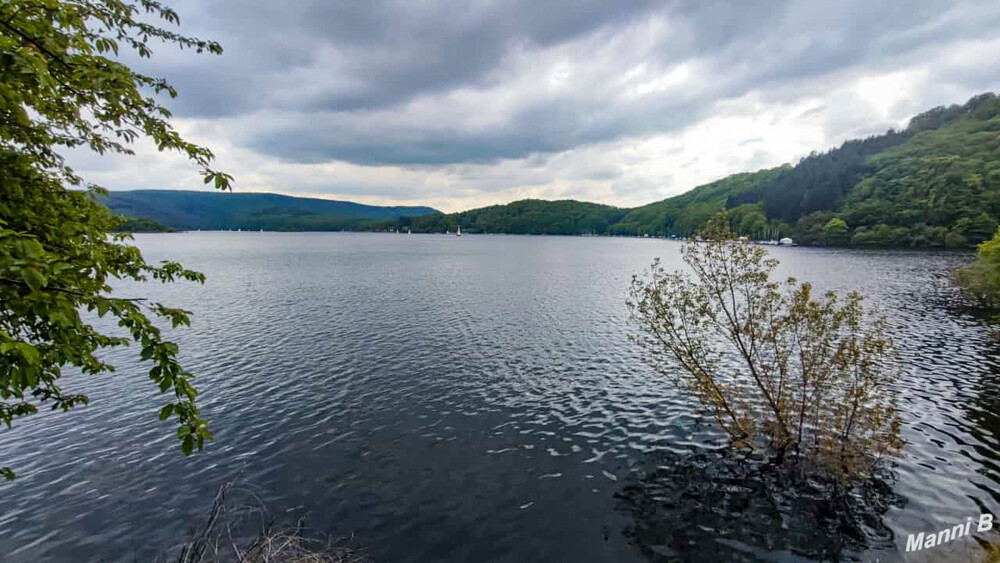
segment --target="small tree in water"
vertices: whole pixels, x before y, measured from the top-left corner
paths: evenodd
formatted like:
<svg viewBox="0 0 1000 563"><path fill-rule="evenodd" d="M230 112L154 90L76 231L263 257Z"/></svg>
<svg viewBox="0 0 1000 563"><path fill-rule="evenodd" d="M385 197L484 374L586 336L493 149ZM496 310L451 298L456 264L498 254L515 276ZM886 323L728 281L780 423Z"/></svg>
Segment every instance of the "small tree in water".
<svg viewBox="0 0 1000 563"><path fill-rule="evenodd" d="M977 257L974 262L963 268L958 269L954 274L954 278L967 296L983 307L995 311L1000 311L1000 227L991 239L979 244ZM1000 322L1000 314L995 319Z"/></svg>
<svg viewBox="0 0 1000 563"><path fill-rule="evenodd" d="M694 394L731 438L734 447L769 450L778 464L790 459L817 461L841 481L868 475L880 458L901 448L900 423L891 386L897 375L894 347L886 332L886 320L865 314L860 293L852 292L844 300L832 291L815 300L811 285L788 279L783 285L771 279L778 262L770 258L764 248L735 240L725 220L716 217L702 234L708 242L686 245L681 254L693 273L666 272L657 260L645 277L633 277L629 301L632 320L641 329L632 337L644 350L647 361L663 374L674 375L681 386Z"/></svg>

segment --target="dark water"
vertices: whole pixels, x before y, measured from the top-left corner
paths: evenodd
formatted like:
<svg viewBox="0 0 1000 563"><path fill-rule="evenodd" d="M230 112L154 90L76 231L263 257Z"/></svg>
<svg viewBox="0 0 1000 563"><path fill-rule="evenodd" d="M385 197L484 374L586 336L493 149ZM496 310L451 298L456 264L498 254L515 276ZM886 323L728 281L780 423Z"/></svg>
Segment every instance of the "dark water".
<svg viewBox="0 0 1000 563"><path fill-rule="evenodd" d="M123 286L122 295L149 295L195 311L193 327L175 332L188 368L197 373L203 411L210 419L217 439L200 455L181 457L170 425L155 422L161 401L128 350L108 353L119 372L97 378L68 376L64 387L90 393L91 405L67 415L39 415L0 432L0 461L20 472L17 482L0 485L0 561L139 561L181 540L189 526L204 514L218 485L240 468L273 510L304 514L317 533L354 537L376 561L643 561L643 556L622 534L630 524L613 495L653 451L689 452L721 444L711 425L694 417L691 401L643 364L627 337L625 298L629 280L658 256L677 264L679 244L653 240L483 236L227 233L188 233L137 237L148 259L174 258L209 275L207 285ZM901 385L907 447L898 463L896 491L906 503L885 513L897 547L865 554L866 560L899 561L907 533L940 529L985 511L1000 515L1000 361L983 322L954 308L946 273L968 254L796 249L774 249L785 273L810 281L822 289L858 289L890 317L909 367ZM968 540L932 552L938 560L951 560L974 545ZM761 552L761 560L793 560Z"/></svg>

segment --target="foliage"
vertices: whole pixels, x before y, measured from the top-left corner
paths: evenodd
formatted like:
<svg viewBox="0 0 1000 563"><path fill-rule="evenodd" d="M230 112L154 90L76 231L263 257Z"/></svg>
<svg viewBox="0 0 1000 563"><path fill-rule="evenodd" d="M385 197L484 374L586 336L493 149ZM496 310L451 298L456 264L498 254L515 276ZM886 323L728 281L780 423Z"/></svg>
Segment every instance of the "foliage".
<svg viewBox="0 0 1000 563"><path fill-rule="evenodd" d="M629 300L632 320L641 329L634 338L646 354L646 358L658 371L676 376L678 383L697 397L738 447L768 447L781 462L789 451L820 463L841 479L868 475L881 455L895 451L901 446L895 402L890 390L896 371L892 341L886 334L885 320L865 315L860 294L853 292L843 299L831 292L815 300L810 284L789 279L783 285L771 280L778 261L769 258L764 248L735 240L723 216L713 219L704 235L710 242L685 245L683 256L692 273L665 272L657 260L646 277L634 277Z"/></svg>
<svg viewBox="0 0 1000 563"><path fill-rule="evenodd" d="M612 231L618 234L640 234L689 236L699 230L704 223L717 212L739 205L738 197L740 194L755 193L779 176L788 171L788 166L750 173L736 174L697 188L679 196L631 210L623 219L613 226Z"/></svg>
<svg viewBox="0 0 1000 563"><path fill-rule="evenodd" d="M754 239L762 239L767 238L770 225L759 204L745 204L731 210L727 213L732 231L739 235L744 235Z"/></svg>
<svg viewBox="0 0 1000 563"><path fill-rule="evenodd" d="M609 206L568 200L557 201L523 200L504 205L491 206L453 214L436 214L407 218L380 226L384 229L389 226L405 229L410 228L414 232L436 232L455 231L460 224L464 232L479 233L543 234L556 235L605 234L610 225L624 214L625 210Z"/></svg>
<svg viewBox="0 0 1000 563"><path fill-rule="evenodd" d="M146 218L128 218L126 217L114 227L115 232L134 233L152 233L175 232L175 230L155 220Z"/></svg>
<svg viewBox="0 0 1000 563"><path fill-rule="evenodd" d="M893 227L883 224L879 224L873 228L863 226L856 229L854 235L850 240L852 245L857 246L900 246L905 244L909 235L909 230L903 227Z"/></svg>
<svg viewBox="0 0 1000 563"><path fill-rule="evenodd" d="M788 167L734 175L670 199L640 207L628 209L571 200L550 201L536 200L525 200L450 214L434 214L421 217L406 217L372 226L376 230L411 228L413 232L436 232L455 231L460 224L464 232L528 234L587 235L669 235L688 236L695 232L710 216L726 208L727 202L734 194L759 187ZM760 210L760 205L750 206L756 213L748 218L743 218L740 210L733 210L734 221L743 221L740 232L750 234L760 231L776 233L787 231L789 227L767 222Z"/></svg>
<svg viewBox="0 0 1000 563"><path fill-rule="evenodd" d="M846 222L842 218L834 217L829 220L823 227L823 238L826 243L836 245L841 245L847 241L849 234L849 228Z"/></svg>
<svg viewBox="0 0 1000 563"><path fill-rule="evenodd" d="M1000 228L998 228L993 238L979 245L978 253L974 262L967 267L956 270L955 279L966 294L982 306L994 310L1000 310Z"/></svg>
<svg viewBox="0 0 1000 563"><path fill-rule="evenodd" d="M204 180L221 189L227 187L232 178L209 167L214 154L206 148L185 141L167 122L171 112L143 92L177 94L164 79L143 75L105 55L118 55L122 46L145 58L151 56L150 39L202 52L222 53L219 43L187 37L145 22L146 14L172 24L180 23L177 13L154 0L139 0L136 4L120 0L10 0L0 5L0 147L29 154L34 166L74 185L83 180L64 164L59 148L86 147L102 155L106 152L132 154L129 144L144 135L153 141L159 150L178 150L199 166Z"/></svg>
<svg viewBox="0 0 1000 563"><path fill-rule="evenodd" d="M838 148L824 153L812 153L785 174L778 177L763 191L762 198L765 210L769 217L784 221L793 221L804 215L835 208L840 198L853 187L866 171L868 157L904 142L909 135L891 130L884 134L863 139L847 141Z"/></svg>
<svg viewBox="0 0 1000 563"><path fill-rule="evenodd" d="M985 548L985 552L982 559L982 563L1000 563L1000 544L990 543Z"/></svg>
<svg viewBox="0 0 1000 563"><path fill-rule="evenodd" d="M905 131L892 131L862 140L845 142L841 147L819 154L812 154L758 193L770 220L796 221L799 241L805 244L842 244L882 246L961 246L985 240L996 226L1000 210L1000 102L993 93L973 97L965 105L934 109L914 117ZM835 217L853 229L849 233L826 231L825 226ZM754 201L744 195L743 201Z"/></svg>
<svg viewBox="0 0 1000 563"><path fill-rule="evenodd" d="M968 240L961 234L953 230L947 233L944 239L945 246L951 248L959 248L967 246Z"/></svg>
<svg viewBox="0 0 1000 563"><path fill-rule="evenodd" d="M150 218L177 229L227 230L232 229L280 231L308 231L358 229L367 222L382 221L407 216L435 213L434 209L428 207L372 206L349 202L261 193L226 193L171 190L112 191L100 200L114 212L131 217Z"/></svg>
<svg viewBox="0 0 1000 563"><path fill-rule="evenodd" d="M1000 101L991 93L971 99L966 105L955 107L949 121L933 129L918 115L908 129L914 132L906 142L874 156L869 161L871 173L857 184L845 197L838 213L851 226L890 235L905 229L908 233L902 240L897 236L875 241L882 244L941 245L957 246L984 241L995 229L1000 212ZM882 224L892 229L878 229Z"/></svg>
<svg viewBox="0 0 1000 563"><path fill-rule="evenodd" d="M145 300L112 296L113 280L203 281L203 277L172 262L149 265L125 235L108 236L118 221L93 199L100 190L92 185L86 191L65 189L83 182L63 161L62 150L86 147L98 153L131 154L130 143L145 136L161 150L179 151L200 168L204 182L227 190L232 177L211 168L212 152L182 139L167 122L171 114L152 97L160 93L177 94L165 80L140 74L110 57L123 48L148 58L152 41L220 54L219 44L186 37L147 22L152 18L176 25L178 14L154 0L11 0L0 3L0 283L0 420L9 427L15 419L35 413L42 402L64 411L88 402L86 396L64 390L59 384L65 367L90 375L114 370L96 355L101 348L138 342L142 359L153 363L148 375L159 390L173 395L160 412L161 421L174 416L182 449L187 455L212 436L197 409L190 375L177 361L178 346L165 339L153 319L169 322L173 327L189 324L189 312ZM113 317L126 336L106 335L97 330L80 312ZM6 478L14 477L9 467L1 469Z"/></svg>

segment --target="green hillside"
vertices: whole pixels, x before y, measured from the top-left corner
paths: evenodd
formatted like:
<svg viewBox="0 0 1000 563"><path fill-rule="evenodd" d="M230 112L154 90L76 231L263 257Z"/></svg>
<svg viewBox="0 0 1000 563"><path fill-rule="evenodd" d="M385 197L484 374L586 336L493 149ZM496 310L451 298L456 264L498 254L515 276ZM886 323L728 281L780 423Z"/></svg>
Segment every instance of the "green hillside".
<svg viewBox="0 0 1000 563"><path fill-rule="evenodd" d="M491 206L447 215L438 213L424 216L402 218L389 224L404 229L411 228L413 232L436 232L455 231L460 224L465 232L485 233L536 234L570 235L606 233L612 224L625 215L628 210L605 205L569 200L554 201L534 200L521 200L510 204Z"/></svg>
<svg viewBox="0 0 1000 563"><path fill-rule="evenodd" d="M689 235L696 231L707 219L717 212L726 210L728 204L741 194L757 192L783 174L790 170L790 166L786 165L781 167L749 173L736 174L697 188L678 196L632 209L619 221L612 226L611 232L616 234ZM761 224L759 228L762 234L765 229L766 220L762 214L758 213ZM751 228L749 223L741 231L747 231Z"/></svg>
<svg viewBox="0 0 1000 563"><path fill-rule="evenodd" d="M378 224L375 229L410 227L416 232L454 230L460 223L464 231L549 234L691 235L713 214L725 210L736 233L756 238L792 236L805 244L898 246L923 247L972 245L991 237L1000 217L1000 99L990 92L973 98L963 105L936 108L913 118L906 129L846 142L839 147L822 153L813 153L795 165L734 175L696 188L684 194L641 207L626 209L569 200L553 202L528 200L452 214L409 218Z"/></svg>
<svg viewBox="0 0 1000 563"><path fill-rule="evenodd" d="M101 201L115 213L132 218L150 219L176 229L233 229L299 231L337 230L351 228L364 222L390 220L405 216L437 213L432 207L385 207L322 199L293 197L266 193L231 193L161 190L136 190L132 191L112 191Z"/></svg>
<svg viewBox="0 0 1000 563"><path fill-rule="evenodd" d="M154 220L146 218L127 218L114 229L115 232L132 233L152 233L175 232L175 229Z"/></svg>

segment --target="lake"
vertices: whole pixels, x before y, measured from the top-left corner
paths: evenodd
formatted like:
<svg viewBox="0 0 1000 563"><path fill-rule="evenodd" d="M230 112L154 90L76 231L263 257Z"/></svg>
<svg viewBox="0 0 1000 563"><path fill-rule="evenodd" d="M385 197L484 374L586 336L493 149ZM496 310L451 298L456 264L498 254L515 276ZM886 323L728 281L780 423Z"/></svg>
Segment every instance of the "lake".
<svg viewBox="0 0 1000 563"><path fill-rule="evenodd" d="M141 561L175 544L206 514L219 484L239 471L274 513L304 516L313 534L348 537L378 562L644 561L623 532L631 523L614 498L632 470L656 451L690 452L724 443L710 422L695 415L693 401L640 361L639 349L628 341L626 294L631 278L657 257L678 266L680 243L653 239L362 234L220 233L138 234L136 242L150 261L171 258L208 275L207 284L121 285L121 296L148 296L194 311L192 327L173 331L187 369L196 373L202 411L211 421L216 440L197 456L182 457L172 425L155 420L162 402L131 349L106 352L119 371L100 377L65 376L63 388L89 393L92 404L66 415L45 412L0 432L0 461L19 472L16 482L0 484L0 561ZM813 282L819 289L861 290L869 305L887 313L907 365L900 387L906 446L897 462L895 490L905 501L884 516L900 551L908 533L937 530L987 511L1000 515L1000 358L983 321L956 308L948 270L970 259L969 253L773 248L782 274ZM902 561L895 549L883 549L864 560ZM926 553L944 560L952 547Z"/></svg>

